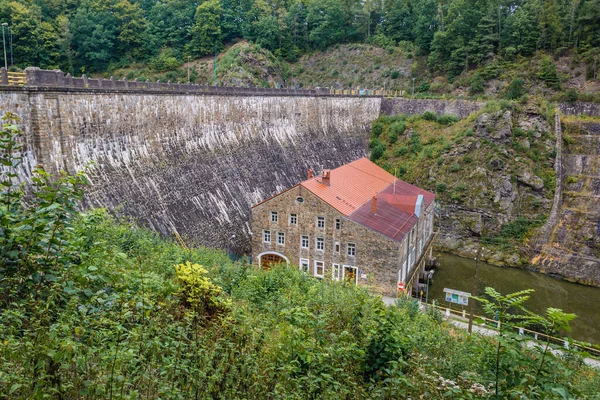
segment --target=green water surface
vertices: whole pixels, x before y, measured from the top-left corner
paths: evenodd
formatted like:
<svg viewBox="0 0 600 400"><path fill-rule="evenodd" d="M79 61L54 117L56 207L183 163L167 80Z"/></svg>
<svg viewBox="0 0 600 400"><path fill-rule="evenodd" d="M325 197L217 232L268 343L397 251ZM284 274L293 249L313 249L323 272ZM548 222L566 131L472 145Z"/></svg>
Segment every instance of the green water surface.
<svg viewBox="0 0 600 400"><path fill-rule="evenodd" d="M498 267L480 262L479 266L477 295L482 295L485 287L490 286L504 294L526 289L536 290L526 304L531 311L541 314L549 307L559 308L570 313L575 313L578 317L571 323L572 331L566 335L575 339L593 343L600 344L600 289L567 282L552 278L548 276L520 269ZM443 288L449 288L472 293L475 273L475 261L440 252L437 256L441 267L434 273L429 292L429 297L435 299L438 304L443 305L449 304L444 300ZM466 308L453 303L452 308L459 309ZM482 315L482 311L477 309L476 313Z"/></svg>

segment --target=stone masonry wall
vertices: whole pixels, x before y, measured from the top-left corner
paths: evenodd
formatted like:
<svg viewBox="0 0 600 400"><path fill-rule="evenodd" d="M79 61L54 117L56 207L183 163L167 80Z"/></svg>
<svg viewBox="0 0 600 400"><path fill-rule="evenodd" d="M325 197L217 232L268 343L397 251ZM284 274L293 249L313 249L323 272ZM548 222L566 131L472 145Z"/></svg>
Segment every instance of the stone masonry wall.
<svg viewBox="0 0 600 400"><path fill-rule="evenodd" d="M21 117L24 131L25 161L19 173L22 181L30 181L32 168L39 164L53 172L64 170L73 173L92 163L91 184L85 196L85 207L104 207L132 217L167 236L177 229L187 242L224 248L240 253L250 252L249 233L250 206L304 179L307 169L334 168L365 155L371 122L379 116L380 98L321 97L231 96L142 93L39 90L0 90L0 115L12 110Z"/></svg>
<svg viewBox="0 0 600 400"><path fill-rule="evenodd" d="M405 258L400 245L347 219L335 209L301 186L297 186L276 197L253 208L252 213L252 257L254 266L259 264L258 255L266 251L281 253L286 256L292 265L299 265L301 258L309 259L310 275L314 275L314 260L325 262L324 279L332 279L332 263L358 267L359 273L358 284L367 286L386 295L395 296L401 260ZM354 243L356 247L356 257L346 256L346 247L347 243ZM309 236L309 249L301 249L301 238L304 234ZM277 232L285 232L285 246L277 245ZM316 237L324 238L324 251L316 251ZM271 243L263 243L263 230L271 230ZM298 225L289 225L289 213L297 213ZM325 216L325 229L317 228L317 216ZM271 223L271 211L278 211L278 223ZM340 241L340 253L334 253L334 241ZM338 232L335 228L335 222L337 218L341 219L341 228ZM301 204L295 200L299 195L305 200ZM366 274L366 278L361 278L361 273Z"/></svg>

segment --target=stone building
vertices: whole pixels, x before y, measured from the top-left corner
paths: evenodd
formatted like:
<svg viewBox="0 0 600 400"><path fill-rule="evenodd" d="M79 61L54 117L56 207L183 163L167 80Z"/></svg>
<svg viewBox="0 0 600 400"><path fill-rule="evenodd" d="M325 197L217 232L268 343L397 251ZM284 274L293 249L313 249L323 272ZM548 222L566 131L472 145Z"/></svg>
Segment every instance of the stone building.
<svg viewBox="0 0 600 400"><path fill-rule="evenodd" d="M367 285L372 289L387 295L396 295L400 292L409 293L416 287L416 279L422 271L433 240L434 194L398 179L367 159L362 158L333 170L325 170L315 177L309 169L308 179L252 207L252 260L255 265L262 268L270 268L273 263L285 263L296 266L307 273L317 278L348 281L361 285Z"/></svg>

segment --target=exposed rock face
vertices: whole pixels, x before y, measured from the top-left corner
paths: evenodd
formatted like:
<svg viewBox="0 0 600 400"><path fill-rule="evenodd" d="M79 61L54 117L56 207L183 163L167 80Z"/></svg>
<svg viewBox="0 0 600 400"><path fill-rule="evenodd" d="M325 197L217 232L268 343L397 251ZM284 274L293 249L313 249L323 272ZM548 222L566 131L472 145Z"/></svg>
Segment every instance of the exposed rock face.
<svg viewBox="0 0 600 400"><path fill-rule="evenodd" d="M491 114L485 113L481 115L476 124L476 133L479 137L490 140L495 143L500 144L509 144L512 138L512 121L511 112L507 110L508 111L500 111Z"/></svg>
<svg viewBox="0 0 600 400"><path fill-rule="evenodd" d="M518 174L517 177L518 182L519 182L531 187L536 190L541 190L544 186L543 180L539 177L533 174L529 171L525 170Z"/></svg>

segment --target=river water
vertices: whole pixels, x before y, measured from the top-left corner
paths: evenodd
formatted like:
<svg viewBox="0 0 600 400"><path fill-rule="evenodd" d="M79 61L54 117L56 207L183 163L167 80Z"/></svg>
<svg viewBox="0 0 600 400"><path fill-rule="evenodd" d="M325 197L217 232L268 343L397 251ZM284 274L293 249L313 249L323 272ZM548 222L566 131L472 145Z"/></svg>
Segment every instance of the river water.
<svg viewBox="0 0 600 400"><path fill-rule="evenodd" d="M549 307L559 308L566 312L577 314L577 318L571 322L572 331L566 335L575 339L593 343L600 344L600 288L590 287L558 280L545 275L514 268L503 268L480 262L479 266L477 295L483 295L485 287L493 287L501 293L506 294L526 289L534 289L530 299L525 303L526 307L535 313L542 314ZM435 299L438 305L447 305L443 291L444 287L467 292L472 292L473 288L475 269L475 260L462 258L446 253L439 253L437 255L441 267L434 273L429 292L430 299ZM460 309L466 308L453 303L452 308ZM483 315L481 309L477 309L476 314Z"/></svg>

